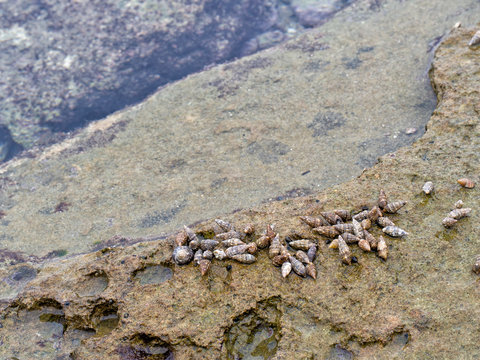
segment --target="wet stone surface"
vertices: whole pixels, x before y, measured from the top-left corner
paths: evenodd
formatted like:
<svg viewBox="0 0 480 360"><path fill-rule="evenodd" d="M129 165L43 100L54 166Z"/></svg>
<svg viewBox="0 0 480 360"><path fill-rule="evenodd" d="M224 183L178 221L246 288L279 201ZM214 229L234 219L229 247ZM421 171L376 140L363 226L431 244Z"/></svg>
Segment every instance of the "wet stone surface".
<svg viewBox="0 0 480 360"><path fill-rule="evenodd" d="M65 259L54 259L38 265L38 273L14 300L2 302L0 306L0 357L7 358L21 354L35 354L46 359L54 355L86 360L108 357L113 360L144 358L227 359L241 356L262 359L318 358L333 359L404 359L478 357L478 275L472 272L472 265L479 253L478 230L479 188L465 189L455 182L459 177L467 177L478 182L480 129L478 114L478 92L472 90L478 86L478 56L465 45L477 30L460 28L447 37L437 50L431 75L440 102L429 122L425 135L414 144L382 157L378 164L362 173L358 178L308 196L268 203L230 214L224 218L240 229L250 222L255 229L264 229L266 224L275 224L275 230L284 236L292 231L311 232L298 217L341 208L359 210L372 205L382 187L390 199L404 199L408 202L391 219L399 226L409 230L408 238L388 238L388 260L380 261L376 255L351 248L358 261L346 267L340 260L337 251L330 249L324 238L309 233L318 243L318 253L314 262L318 270L318 280L293 276L284 279L264 253L258 253L258 260L252 265L214 261L205 277L194 264L177 265L172 261L175 233L166 238L117 247L107 247L98 251ZM176 273L170 280L148 286L132 280L132 275L141 272L153 264L165 264ZM75 285L91 280L91 274L105 274L109 284L102 292L86 297L77 296ZM473 212L453 229L443 228L442 219L460 198ZM191 227L198 237L211 238L216 222L212 219ZM422 187L427 179L435 184L434 196L424 194ZM256 240L262 233L258 230L252 236ZM376 237L381 230L371 229Z"/></svg>
<svg viewBox="0 0 480 360"><path fill-rule="evenodd" d="M173 275L173 271L169 268L161 265L156 265L154 266L149 266L135 273L134 278L139 281L141 285L158 284L162 283L171 279Z"/></svg>

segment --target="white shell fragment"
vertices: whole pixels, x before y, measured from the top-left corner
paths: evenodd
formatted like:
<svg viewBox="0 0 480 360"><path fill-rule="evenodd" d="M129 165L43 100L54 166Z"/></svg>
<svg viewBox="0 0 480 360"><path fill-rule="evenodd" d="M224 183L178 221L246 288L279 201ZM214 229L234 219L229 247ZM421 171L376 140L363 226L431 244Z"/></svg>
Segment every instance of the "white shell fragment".
<svg viewBox="0 0 480 360"><path fill-rule="evenodd" d="M250 254L239 254L231 257L232 259L245 264L250 264L256 261L256 257Z"/></svg>
<svg viewBox="0 0 480 360"><path fill-rule="evenodd" d="M448 215L448 217L458 220L462 218L470 215L472 209L470 208L462 208L458 209L459 208L452 210Z"/></svg>
<svg viewBox="0 0 480 360"><path fill-rule="evenodd" d="M226 258L227 257L224 251L220 249L216 249L218 250L214 250L213 254L216 259L221 261L222 260Z"/></svg>
<svg viewBox="0 0 480 360"><path fill-rule="evenodd" d="M471 39L468 45L468 46L472 47L480 45L480 30L478 31L477 31Z"/></svg>
<svg viewBox="0 0 480 360"><path fill-rule="evenodd" d="M464 204L462 200L458 200L455 204L456 205L454 205L456 209L458 209L462 208Z"/></svg>
<svg viewBox="0 0 480 360"><path fill-rule="evenodd" d="M423 192L427 195L431 194L433 192L434 188L433 182L429 181L427 181L423 186L422 188Z"/></svg>
<svg viewBox="0 0 480 360"><path fill-rule="evenodd" d="M442 220L443 227L449 228L453 226L457 223L457 220L453 218L449 217L447 217Z"/></svg>
<svg viewBox="0 0 480 360"><path fill-rule="evenodd" d="M283 263L281 269L282 277L285 278L289 275L292 269L292 266L290 262L288 261L287 261Z"/></svg>
<svg viewBox="0 0 480 360"><path fill-rule="evenodd" d="M384 227L382 230L384 233L393 237L402 237L408 235L408 233L402 229L396 226L386 226L388 227Z"/></svg>

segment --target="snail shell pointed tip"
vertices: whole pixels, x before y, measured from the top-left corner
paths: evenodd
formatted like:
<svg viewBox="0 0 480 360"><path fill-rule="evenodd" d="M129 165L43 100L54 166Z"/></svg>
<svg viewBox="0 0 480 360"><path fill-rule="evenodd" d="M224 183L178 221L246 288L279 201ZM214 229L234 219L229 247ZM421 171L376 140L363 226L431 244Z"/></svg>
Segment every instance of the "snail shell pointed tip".
<svg viewBox="0 0 480 360"><path fill-rule="evenodd" d="M480 45L480 30L476 32L471 39L468 44L469 47L472 47Z"/></svg>
<svg viewBox="0 0 480 360"><path fill-rule="evenodd" d="M475 187L475 183L470 179L466 178L462 178L457 180L457 182L462 186L470 189Z"/></svg>

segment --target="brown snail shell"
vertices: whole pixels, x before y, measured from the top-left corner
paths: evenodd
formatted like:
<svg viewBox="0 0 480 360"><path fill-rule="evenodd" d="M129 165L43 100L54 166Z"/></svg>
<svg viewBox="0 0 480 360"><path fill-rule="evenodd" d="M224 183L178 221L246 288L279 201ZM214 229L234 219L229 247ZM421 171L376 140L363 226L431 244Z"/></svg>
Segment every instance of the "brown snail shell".
<svg viewBox="0 0 480 360"><path fill-rule="evenodd" d="M367 219L362 220L361 225L364 230L366 230L370 229L372 225L371 220L367 218Z"/></svg>
<svg viewBox="0 0 480 360"><path fill-rule="evenodd" d="M225 253L229 258L233 258L233 256L246 253L249 248L249 245L245 244L246 245L239 245L227 248L225 251Z"/></svg>
<svg viewBox="0 0 480 360"><path fill-rule="evenodd" d="M328 226L330 226L330 223L322 217L321 216L316 218L317 217L305 216L301 216L300 219L305 223L311 227Z"/></svg>
<svg viewBox="0 0 480 360"><path fill-rule="evenodd" d="M364 230L360 223L354 219L352 219L352 223L354 228L354 235L359 239L365 238L364 237Z"/></svg>
<svg viewBox="0 0 480 360"><path fill-rule="evenodd" d="M224 251L225 250L217 249L216 251L215 249L213 253L216 259L222 261L220 260L224 260L227 257Z"/></svg>
<svg viewBox="0 0 480 360"><path fill-rule="evenodd" d="M265 248L268 246L269 246L271 239L265 235L262 235L261 237L256 240L257 247L261 249Z"/></svg>
<svg viewBox="0 0 480 360"><path fill-rule="evenodd" d="M218 234L214 236L214 240L221 241L223 241L229 239L235 238L239 239L241 237L239 233L235 231L232 230L230 231Z"/></svg>
<svg viewBox="0 0 480 360"><path fill-rule="evenodd" d="M347 244L349 244L358 243L360 239L356 236L352 234L348 233L344 233L343 232L342 237Z"/></svg>
<svg viewBox="0 0 480 360"><path fill-rule="evenodd" d="M395 226L395 225L388 217L384 216L383 217L379 217L377 220L377 223L380 227Z"/></svg>
<svg viewBox="0 0 480 360"><path fill-rule="evenodd" d="M307 254L303 251L302 250L299 250L295 253L295 257L300 261L305 264L311 263L310 262L310 261Z"/></svg>
<svg viewBox="0 0 480 360"><path fill-rule="evenodd" d="M306 274L314 279L316 279L317 275L317 272L316 267L313 263L309 263L305 266L306 270Z"/></svg>
<svg viewBox="0 0 480 360"><path fill-rule="evenodd" d="M228 222L221 219L215 219L215 221L224 231L225 232L233 231L235 230L233 225Z"/></svg>
<svg viewBox="0 0 480 360"><path fill-rule="evenodd" d="M472 271L477 274L480 274L480 255L478 255L476 260L474 264L473 263Z"/></svg>
<svg viewBox="0 0 480 360"><path fill-rule="evenodd" d="M390 213L395 213L406 204L406 201L394 201L396 202L387 203L387 204L384 209L385 212Z"/></svg>
<svg viewBox="0 0 480 360"><path fill-rule="evenodd" d="M381 189L379 193L378 204L379 208L384 209L386 206L388 202L388 199L383 189Z"/></svg>
<svg viewBox="0 0 480 360"><path fill-rule="evenodd" d="M356 220L356 221L360 222L365 219L368 218L369 212L368 210L365 210L358 213L352 217L352 220Z"/></svg>
<svg viewBox="0 0 480 360"><path fill-rule="evenodd" d="M204 239L206 240L201 240L200 244L200 248L205 251L206 250L208 250L213 251L213 250L219 243L218 241L209 239Z"/></svg>
<svg viewBox="0 0 480 360"><path fill-rule="evenodd" d="M308 250L307 253L308 259L309 257L310 262L312 262L314 261L316 257L317 247L314 243Z"/></svg>
<svg viewBox="0 0 480 360"><path fill-rule="evenodd" d="M427 195L431 194L433 192L434 188L433 182L429 181L427 181L423 186L422 188L423 192Z"/></svg>
<svg viewBox="0 0 480 360"><path fill-rule="evenodd" d="M258 248L256 243L254 242L250 243L249 242L247 252L251 254L255 254L257 252Z"/></svg>
<svg viewBox="0 0 480 360"><path fill-rule="evenodd" d="M285 278L289 275L292 269L292 264L288 261L287 261L283 263L281 269L282 277Z"/></svg>
<svg viewBox="0 0 480 360"><path fill-rule="evenodd" d="M383 216L383 214L379 207L378 206L374 206L368 213L367 217L372 223L376 221L379 217Z"/></svg>
<svg viewBox="0 0 480 360"><path fill-rule="evenodd" d="M210 268L211 262L211 261L207 259L202 259L204 260L200 260L198 266L199 264L199 266L201 273L202 276L205 276Z"/></svg>
<svg viewBox="0 0 480 360"><path fill-rule="evenodd" d="M282 244L281 246L279 235L277 234L272 241L269 248L269 258L271 259L276 256L280 254L282 251Z"/></svg>
<svg viewBox="0 0 480 360"><path fill-rule="evenodd" d="M195 252L194 257L194 264L196 265L200 264L199 263L203 258L203 251L200 249L199 249Z"/></svg>
<svg viewBox="0 0 480 360"><path fill-rule="evenodd" d="M274 257L273 256L272 262L274 266L280 266L287 261L288 261L289 257L289 254L287 253L281 253L281 254Z"/></svg>
<svg viewBox="0 0 480 360"><path fill-rule="evenodd" d="M458 209L455 209L451 211L448 215L448 217L458 220L462 218L470 215L472 209L470 208L462 208Z"/></svg>
<svg viewBox="0 0 480 360"><path fill-rule="evenodd" d="M250 264L256 261L256 259L254 255L243 253L245 254L240 254L232 256L232 259L241 263L248 264Z"/></svg>
<svg viewBox="0 0 480 360"><path fill-rule="evenodd" d="M268 225L267 228L265 236L266 235L270 240L274 240L273 239L275 236L276 235L273 229L273 226L272 225Z"/></svg>
<svg viewBox="0 0 480 360"><path fill-rule="evenodd" d="M344 224L337 224L332 226L341 234L345 232L353 233L354 232L354 228L353 224L348 224L342 223Z"/></svg>
<svg viewBox="0 0 480 360"><path fill-rule="evenodd" d="M474 188L475 184L473 181L467 178L462 178L457 180L457 182L462 186L466 188Z"/></svg>
<svg viewBox="0 0 480 360"><path fill-rule="evenodd" d="M332 225L338 224L343 222L342 218L335 213L333 212L321 212L320 215L324 218Z"/></svg>
<svg viewBox="0 0 480 360"><path fill-rule="evenodd" d="M176 246L186 246L188 241L188 236L186 232L182 230L176 235L175 242Z"/></svg>
<svg viewBox="0 0 480 360"><path fill-rule="evenodd" d="M194 255L192 250L190 247L186 246L179 246L174 249L172 257L176 264L181 265L187 264L192 260Z"/></svg>
<svg viewBox="0 0 480 360"><path fill-rule="evenodd" d="M380 235L377 247L377 255L381 258L385 260L387 260L388 254L388 248L386 243L383 237L381 236Z"/></svg>
<svg viewBox="0 0 480 360"><path fill-rule="evenodd" d="M384 233L393 237L402 237L409 234L407 232L400 228L395 226L386 226L388 227L384 227L382 230Z"/></svg>
<svg viewBox="0 0 480 360"><path fill-rule="evenodd" d="M369 244L371 249L376 249L378 244L378 242L376 238L366 230L364 230L364 236L365 240L367 240Z"/></svg>
<svg viewBox="0 0 480 360"><path fill-rule="evenodd" d="M189 241L198 240L196 235L194 231L185 225L184 226L184 230L186 233L188 237Z"/></svg>
<svg viewBox="0 0 480 360"><path fill-rule="evenodd" d="M340 234L333 226L321 226L313 229L313 230L321 235L331 238L334 238Z"/></svg>
<svg viewBox="0 0 480 360"><path fill-rule="evenodd" d="M248 224L244 227L243 231L246 235L250 235L254 233L255 229L254 230L254 225L249 223L250 224Z"/></svg>
<svg viewBox="0 0 480 360"><path fill-rule="evenodd" d="M294 257L290 255L289 258L289 260L292 266L293 271L300 276L305 277L306 275L306 269L304 265L298 260L294 258Z"/></svg>
<svg viewBox="0 0 480 360"><path fill-rule="evenodd" d="M331 241L329 245L329 248L334 249L338 249L338 239L335 239Z"/></svg>
<svg viewBox="0 0 480 360"><path fill-rule="evenodd" d="M332 211L344 221L348 221L347 220L351 219L351 215L349 211L348 210L338 209L336 210Z"/></svg>
<svg viewBox="0 0 480 360"><path fill-rule="evenodd" d="M222 243L225 247L228 247L240 245L245 245L245 242L237 238L230 238L232 239L223 240Z"/></svg>
<svg viewBox="0 0 480 360"><path fill-rule="evenodd" d="M371 248L369 243L366 239L362 239L358 242L358 246L364 251L367 252L371 251Z"/></svg>
<svg viewBox="0 0 480 360"><path fill-rule="evenodd" d="M453 226L457 223L458 220L455 219L450 217L445 217L442 221L443 226L447 228L449 228Z"/></svg>
<svg viewBox="0 0 480 360"><path fill-rule="evenodd" d="M351 265L352 259L352 255L350 249L342 237L343 236L338 236L337 241L338 239L338 244L339 254L342 261L344 263L348 265Z"/></svg>
<svg viewBox="0 0 480 360"><path fill-rule="evenodd" d="M307 239L300 239L302 240L297 240L289 242L289 247L290 245L293 249L300 250L308 251L308 250L314 243Z"/></svg>

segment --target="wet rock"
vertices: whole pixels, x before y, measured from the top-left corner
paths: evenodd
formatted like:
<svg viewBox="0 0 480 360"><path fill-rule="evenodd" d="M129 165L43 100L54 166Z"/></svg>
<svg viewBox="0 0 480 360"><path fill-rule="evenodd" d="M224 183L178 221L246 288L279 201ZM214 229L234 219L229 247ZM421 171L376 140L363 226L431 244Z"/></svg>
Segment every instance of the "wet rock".
<svg viewBox="0 0 480 360"><path fill-rule="evenodd" d="M137 102L160 86L203 68L203 66L230 58L233 51L249 35L269 28L275 18L276 8L268 1L243 0L218 2L205 0L187 4L177 1L136 2L96 1L62 1L33 3L27 0L0 3L0 18L2 25L0 32L0 68L2 72L0 126L7 128L15 142L26 148L51 141L48 136L51 131L66 131L107 115L127 105ZM0 147L0 161L7 146Z"/></svg>
<svg viewBox="0 0 480 360"><path fill-rule="evenodd" d="M443 189L434 202L418 193L427 174L437 184L453 184L459 173L480 173L480 164L475 161L480 145L478 110L478 67L465 45L475 31L461 26L453 32L436 51L431 77L439 103L428 124L426 134L412 145L381 157L377 165L364 171L359 177L310 196L263 204L233 213L227 218L240 228L250 222L259 230L273 223L278 234L287 234L295 228L311 230L298 219L299 214L316 214L323 209L360 208L383 188L390 196L408 201L408 211L391 215L395 222L409 230L409 239L392 239L389 243L388 262L379 261L373 254L362 254L356 266L343 266L334 252L319 240L317 282L290 276L284 279L265 254L260 253L256 262L250 265L235 264L227 272L225 263L213 260L207 276L203 277L193 264L177 267L171 279L155 285L132 281L132 274L146 267L172 263L175 232L171 237L141 237L122 247L111 246L95 252L36 264L38 272L14 300L0 302L1 336L0 358L10 358L19 353L29 356L42 351L51 358L74 354L77 359L161 357L218 359L239 356L290 358L334 357L383 358L478 358L478 303L477 278L472 272L472 263L478 254L478 242L465 240L477 237L476 228L467 220L459 230L444 230L440 223L445 212L459 197L458 186ZM135 176L130 176L130 197L144 201L132 201L128 212L113 223L104 224L98 210L102 206L95 183L105 186L98 178L84 192L83 218L74 211L81 199L72 199L68 212L24 214L34 229L37 222L51 232L62 219L80 248L85 237L111 226L118 230L118 223L137 224L129 220L153 196ZM39 166L32 160L25 163L45 169L23 179L10 168L1 188L17 201L22 197L40 192L39 198L45 199L45 192L23 186L33 179L52 185L52 163L45 159ZM90 281L93 273L109 279L106 288L86 296L78 296L78 285ZM214 236L211 228L213 219L191 226L195 233ZM88 170L77 169L80 178L86 170L92 172L98 161L108 168L108 161L98 154ZM473 209L480 209L480 200L472 195L467 204ZM64 165L62 173L70 187L67 176L75 176L70 167ZM10 221L20 205L15 203L4 218ZM109 203L110 214L121 200L115 196ZM69 227L66 216L75 216L75 227ZM39 200L33 196L28 205L33 209ZM462 307L452 306L451 293ZM132 162L133 172L141 162ZM468 160L458 161L459 152ZM21 233L4 231L12 237ZM132 168L125 166L123 170L129 174ZM4 272L2 280L14 272ZM19 173L25 165L17 164ZM128 228L130 234L139 228ZM27 240L22 246L32 246Z"/></svg>

